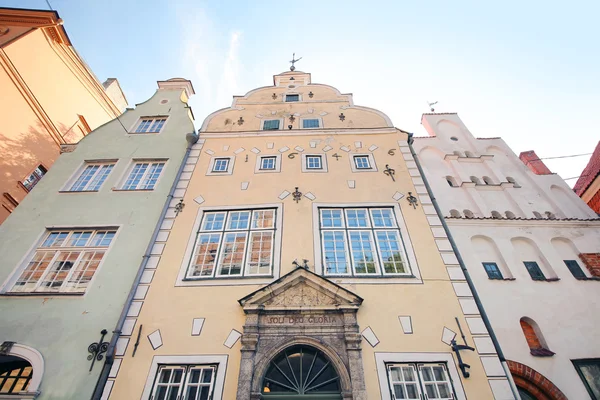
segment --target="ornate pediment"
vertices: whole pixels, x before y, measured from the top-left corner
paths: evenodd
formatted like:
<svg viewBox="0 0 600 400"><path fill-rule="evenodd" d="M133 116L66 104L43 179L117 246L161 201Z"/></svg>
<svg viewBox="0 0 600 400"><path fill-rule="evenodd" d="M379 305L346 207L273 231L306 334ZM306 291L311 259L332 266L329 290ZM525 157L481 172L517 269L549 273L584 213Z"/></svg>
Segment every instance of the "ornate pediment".
<svg viewBox="0 0 600 400"><path fill-rule="evenodd" d="M256 310L320 310L357 309L364 300L357 295L326 279L303 268L299 267L272 283L258 290L239 300L245 311Z"/></svg>

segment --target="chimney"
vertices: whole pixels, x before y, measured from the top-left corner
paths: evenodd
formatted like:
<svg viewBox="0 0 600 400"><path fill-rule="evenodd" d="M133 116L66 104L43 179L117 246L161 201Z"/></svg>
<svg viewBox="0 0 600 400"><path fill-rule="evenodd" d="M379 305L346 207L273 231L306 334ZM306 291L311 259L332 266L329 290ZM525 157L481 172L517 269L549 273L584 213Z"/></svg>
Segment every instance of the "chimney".
<svg viewBox="0 0 600 400"><path fill-rule="evenodd" d="M535 151L531 150L532 151L527 151L520 153L519 157L524 164L534 173L537 175L548 175L552 173L546 166L542 160L540 160Z"/></svg>
<svg viewBox="0 0 600 400"><path fill-rule="evenodd" d="M168 90L184 90L186 94L187 98L188 98L195 94L192 83L188 80L183 78L174 78L164 81L157 81L159 89Z"/></svg>

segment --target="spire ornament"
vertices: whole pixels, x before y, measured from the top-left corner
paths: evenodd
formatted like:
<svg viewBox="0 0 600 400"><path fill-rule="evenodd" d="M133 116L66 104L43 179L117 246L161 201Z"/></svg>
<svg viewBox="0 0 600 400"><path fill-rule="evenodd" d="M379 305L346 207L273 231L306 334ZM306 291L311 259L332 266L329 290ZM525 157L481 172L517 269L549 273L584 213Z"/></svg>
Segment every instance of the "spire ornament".
<svg viewBox="0 0 600 400"><path fill-rule="evenodd" d="M290 71L295 71L295 68L294 63L301 60L303 58L301 57L295 60L295 53L293 53L293 56L291 61L289 62L293 65L290 66Z"/></svg>

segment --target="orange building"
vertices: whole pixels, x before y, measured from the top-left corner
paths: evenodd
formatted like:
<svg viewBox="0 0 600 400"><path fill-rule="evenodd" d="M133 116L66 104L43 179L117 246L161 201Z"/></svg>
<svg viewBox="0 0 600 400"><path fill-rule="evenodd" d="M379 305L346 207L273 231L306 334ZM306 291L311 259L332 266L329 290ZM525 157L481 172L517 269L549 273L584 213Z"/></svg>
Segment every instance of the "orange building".
<svg viewBox="0 0 600 400"><path fill-rule="evenodd" d="M57 12L53 11L0 8L0 108L2 112L0 120L0 223L5 220L8 216L42 177L60 154L61 145L76 142L97 127L119 116L127 104L116 79L108 79L103 86L75 50L64 28Z"/></svg>

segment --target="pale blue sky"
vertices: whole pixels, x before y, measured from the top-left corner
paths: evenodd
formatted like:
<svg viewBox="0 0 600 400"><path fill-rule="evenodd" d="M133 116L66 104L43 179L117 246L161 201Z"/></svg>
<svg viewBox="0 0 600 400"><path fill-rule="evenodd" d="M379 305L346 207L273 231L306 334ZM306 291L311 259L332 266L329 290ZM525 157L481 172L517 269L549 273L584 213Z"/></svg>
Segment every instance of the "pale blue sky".
<svg viewBox="0 0 600 400"><path fill-rule="evenodd" d="M101 80L110 77L118 77L131 105L146 100L156 88L156 81L181 76L192 80L197 94L191 100L198 128L206 116L214 110L230 105L232 96L272 82L272 76L287 69L293 52L304 58L297 64L298 70L312 73L313 82L330 84L345 92L353 93L356 104L377 108L388 114L396 126L420 136L427 134L420 124L421 113L428 112L426 101L439 101L436 112L457 112L474 135L480 137L502 136L516 153L533 148L541 158L592 152L600 137L596 96L600 91L600 43L600 1L471 1L317 1L287 2L278 1L106 0L49 0L65 21L64 26L78 51ZM588 160L587 156L547 161L548 166L564 178L578 176ZM46 0L0 0L1 6L47 9Z"/></svg>

